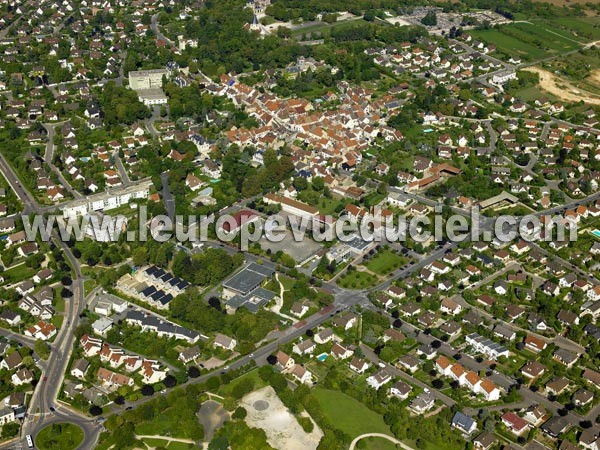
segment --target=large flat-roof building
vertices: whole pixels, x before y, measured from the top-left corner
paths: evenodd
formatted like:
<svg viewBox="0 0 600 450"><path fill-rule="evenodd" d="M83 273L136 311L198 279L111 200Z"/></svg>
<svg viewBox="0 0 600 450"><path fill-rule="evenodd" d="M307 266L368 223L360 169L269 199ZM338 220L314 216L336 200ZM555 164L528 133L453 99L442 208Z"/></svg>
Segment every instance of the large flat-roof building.
<svg viewBox="0 0 600 450"><path fill-rule="evenodd" d="M248 295L255 290L260 287L263 281L272 276L275 272L274 270L256 263L252 263L234 275L223 283L223 297L228 300L237 295L244 297Z"/></svg>
<svg viewBox="0 0 600 450"><path fill-rule="evenodd" d="M169 100L162 89L162 85L163 77L168 75L167 69L153 69L151 70L133 71L128 73L129 81L129 85L131 89L135 90L138 95L139 100L147 106L154 105L166 104Z"/></svg>
<svg viewBox="0 0 600 450"><path fill-rule="evenodd" d="M158 89L162 88L162 83L163 77L168 75L167 69L152 69L150 70L132 71L128 73L129 83L130 88L134 90Z"/></svg>

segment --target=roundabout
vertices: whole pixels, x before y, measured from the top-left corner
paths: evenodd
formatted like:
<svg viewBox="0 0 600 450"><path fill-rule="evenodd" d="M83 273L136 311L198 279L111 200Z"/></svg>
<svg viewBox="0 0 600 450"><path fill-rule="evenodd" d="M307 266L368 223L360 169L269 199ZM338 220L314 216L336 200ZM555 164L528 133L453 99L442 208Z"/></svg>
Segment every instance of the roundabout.
<svg viewBox="0 0 600 450"><path fill-rule="evenodd" d="M81 445L84 440L84 430L77 425L65 422L59 422L48 425L39 432L34 438L36 448L43 450L75 450Z"/></svg>

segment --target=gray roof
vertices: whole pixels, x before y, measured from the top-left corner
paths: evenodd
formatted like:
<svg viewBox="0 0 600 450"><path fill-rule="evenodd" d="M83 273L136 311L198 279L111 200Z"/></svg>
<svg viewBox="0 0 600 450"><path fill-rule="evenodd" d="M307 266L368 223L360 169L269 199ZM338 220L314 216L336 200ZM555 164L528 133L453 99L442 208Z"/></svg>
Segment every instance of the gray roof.
<svg viewBox="0 0 600 450"><path fill-rule="evenodd" d="M156 332L169 333L169 334L185 336L190 339L194 339L199 335L196 331L188 329L172 323L164 321L156 316L137 310L128 310L126 316L126 320L135 321L139 321L143 326L154 329Z"/></svg>
<svg viewBox="0 0 600 450"><path fill-rule="evenodd" d="M452 425L462 430L467 431L471 429L475 422L471 417L465 415L459 411L457 411L452 420Z"/></svg>
<svg viewBox="0 0 600 450"><path fill-rule="evenodd" d="M74 362L74 363L71 370L78 369L84 374L89 366L89 362L87 360L83 359L79 359Z"/></svg>
<svg viewBox="0 0 600 450"><path fill-rule="evenodd" d="M237 309L243 306L251 312L256 313L277 294L258 286L254 291L243 296L239 295L234 296L226 302L227 307L234 309Z"/></svg>
<svg viewBox="0 0 600 450"><path fill-rule="evenodd" d="M258 287L267 278L273 275L274 271L264 266L261 266L255 263L253 263L248 266L237 273L223 283L224 287L240 293L242 295L247 295Z"/></svg>

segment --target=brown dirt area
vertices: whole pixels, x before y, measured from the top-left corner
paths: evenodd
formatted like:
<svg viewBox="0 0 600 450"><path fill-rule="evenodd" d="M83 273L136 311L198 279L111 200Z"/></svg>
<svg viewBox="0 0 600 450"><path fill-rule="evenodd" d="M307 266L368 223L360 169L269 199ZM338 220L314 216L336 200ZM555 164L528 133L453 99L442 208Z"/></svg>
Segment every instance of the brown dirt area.
<svg viewBox="0 0 600 450"><path fill-rule="evenodd" d="M596 105L600 105L600 96L581 89L575 86L569 81L562 78L546 70L536 67L530 67L523 69L538 74L540 78L539 87L563 101L568 102L578 102L582 100L586 103ZM589 78L590 81L600 86L600 71L595 71Z"/></svg>

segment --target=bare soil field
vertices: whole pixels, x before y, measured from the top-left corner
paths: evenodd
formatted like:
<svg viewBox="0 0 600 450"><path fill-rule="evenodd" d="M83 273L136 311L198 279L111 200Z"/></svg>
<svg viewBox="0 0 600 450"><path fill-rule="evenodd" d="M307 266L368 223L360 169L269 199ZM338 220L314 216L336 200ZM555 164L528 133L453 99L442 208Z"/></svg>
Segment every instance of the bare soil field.
<svg viewBox="0 0 600 450"><path fill-rule="evenodd" d="M575 86L571 82L560 77L546 70L536 67L530 67L523 69L538 74L540 78L539 87L544 90L555 96L565 102L578 102L582 100L586 103L596 105L600 105L600 96L581 89ZM600 85L600 71L595 71L589 80Z"/></svg>
<svg viewBox="0 0 600 450"><path fill-rule="evenodd" d="M268 386L262 389L255 391L247 395L242 399L241 404L247 411L246 421L249 426L263 429L267 436L268 444L280 450L315 450L323 434L320 428L315 424L312 433L306 433L295 418L280 400L272 387Z"/></svg>

